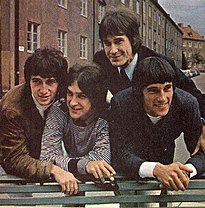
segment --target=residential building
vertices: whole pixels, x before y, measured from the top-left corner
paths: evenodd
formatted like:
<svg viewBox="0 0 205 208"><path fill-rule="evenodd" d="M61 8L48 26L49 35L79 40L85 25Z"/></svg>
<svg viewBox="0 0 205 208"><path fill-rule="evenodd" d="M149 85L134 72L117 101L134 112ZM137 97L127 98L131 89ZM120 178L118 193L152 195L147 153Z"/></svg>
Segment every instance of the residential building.
<svg viewBox="0 0 205 208"><path fill-rule="evenodd" d="M17 84L24 82L23 68L26 59L30 55L39 47L52 47L59 48L64 54L70 66L77 62L83 62L92 61L94 53L103 47L98 34L99 25L106 11L113 8L121 7L125 7L135 12L139 19L140 27L140 33L142 37L143 44L158 52L168 56L174 59L179 67L181 66L182 44L182 32L171 18L158 3L158 0L77 0L75 1L63 0L0 0L1 14L1 45L0 78L0 91L4 93Z"/></svg>
<svg viewBox="0 0 205 208"><path fill-rule="evenodd" d="M187 62L188 66L188 68L197 68L201 70L201 71L205 71L205 40L203 36L202 36L197 32L189 25L185 25L182 23L177 24L183 33L183 52Z"/></svg>

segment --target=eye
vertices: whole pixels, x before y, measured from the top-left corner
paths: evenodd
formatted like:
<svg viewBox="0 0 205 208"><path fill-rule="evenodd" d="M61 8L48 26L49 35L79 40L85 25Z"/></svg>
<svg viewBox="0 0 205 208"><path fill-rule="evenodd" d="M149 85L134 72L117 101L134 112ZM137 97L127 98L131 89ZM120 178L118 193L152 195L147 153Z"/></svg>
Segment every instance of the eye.
<svg viewBox="0 0 205 208"><path fill-rule="evenodd" d="M103 44L108 47L111 46L111 43L107 41L104 41Z"/></svg>
<svg viewBox="0 0 205 208"><path fill-rule="evenodd" d="M31 78L31 82L35 84L41 84L41 80L34 78L32 80Z"/></svg>
<svg viewBox="0 0 205 208"><path fill-rule="evenodd" d="M72 96L73 95L72 92L68 91L67 92L67 96Z"/></svg>
<svg viewBox="0 0 205 208"><path fill-rule="evenodd" d="M81 99L86 99L88 97L84 94L80 94L77 96Z"/></svg>
<svg viewBox="0 0 205 208"><path fill-rule="evenodd" d="M156 88L149 88L146 90L148 94L155 94L159 92L160 91Z"/></svg>
<svg viewBox="0 0 205 208"><path fill-rule="evenodd" d="M116 41L115 39L115 44L119 45L120 44L124 41L121 39L117 39Z"/></svg>
<svg viewBox="0 0 205 208"><path fill-rule="evenodd" d="M56 79L49 79L45 82L49 85L52 85L57 83Z"/></svg>
<svg viewBox="0 0 205 208"><path fill-rule="evenodd" d="M164 91L171 91L172 89L172 85L167 85L166 87L165 85Z"/></svg>

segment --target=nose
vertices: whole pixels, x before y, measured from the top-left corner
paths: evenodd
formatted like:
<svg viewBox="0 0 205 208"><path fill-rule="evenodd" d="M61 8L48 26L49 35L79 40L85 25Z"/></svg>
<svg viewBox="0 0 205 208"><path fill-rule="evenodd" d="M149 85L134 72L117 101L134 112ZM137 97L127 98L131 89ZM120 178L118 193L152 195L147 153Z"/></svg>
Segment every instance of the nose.
<svg viewBox="0 0 205 208"><path fill-rule="evenodd" d="M70 106L76 106L78 104L77 97L75 96L73 96L67 99Z"/></svg>
<svg viewBox="0 0 205 208"><path fill-rule="evenodd" d="M45 94L48 92L48 88L47 84L43 82L40 88L40 93Z"/></svg>
<svg viewBox="0 0 205 208"><path fill-rule="evenodd" d="M163 102L167 101L166 100L166 95L164 91L165 90L161 90L158 97L158 101Z"/></svg>
<svg viewBox="0 0 205 208"><path fill-rule="evenodd" d="M110 53L112 54L116 54L118 51L118 46L116 44L112 44L111 46Z"/></svg>

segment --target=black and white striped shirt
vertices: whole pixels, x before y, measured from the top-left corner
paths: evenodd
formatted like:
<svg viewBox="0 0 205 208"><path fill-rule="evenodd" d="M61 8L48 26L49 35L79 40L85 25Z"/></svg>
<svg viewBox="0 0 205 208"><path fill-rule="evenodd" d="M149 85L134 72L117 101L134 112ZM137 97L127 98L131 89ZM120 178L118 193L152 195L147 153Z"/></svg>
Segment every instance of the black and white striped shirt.
<svg viewBox="0 0 205 208"><path fill-rule="evenodd" d="M65 170L69 172L69 162L73 159L80 159L77 164L77 169L80 174L85 174L85 167L87 163L91 160L104 160L109 163L111 162L111 156L109 136L108 126L108 122L102 118L98 118L98 119L89 123L85 126L78 126L74 124L71 118L69 118L68 113L61 110L59 106L59 103L55 103L50 109L46 120L46 124L44 130L42 138L42 142L40 160L48 160L59 166Z"/></svg>

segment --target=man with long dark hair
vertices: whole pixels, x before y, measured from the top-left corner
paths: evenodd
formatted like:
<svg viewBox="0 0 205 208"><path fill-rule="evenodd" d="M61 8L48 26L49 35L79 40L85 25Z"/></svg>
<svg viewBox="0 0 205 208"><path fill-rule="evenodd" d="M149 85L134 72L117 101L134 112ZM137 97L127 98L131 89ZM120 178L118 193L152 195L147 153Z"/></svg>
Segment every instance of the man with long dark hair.
<svg viewBox="0 0 205 208"><path fill-rule="evenodd" d="M45 119L50 106L58 99L65 98L66 93L64 90L66 82L67 68L67 62L60 51L52 48L45 48L43 49L37 49L26 61L24 69L25 77L25 83L16 86L7 93L2 99L0 105L0 132L2 159L2 166L6 172L6 173L22 177L41 179L47 179L53 176L62 187L62 191L70 193L70 186L74 187L77 191L77 181L71 173L65 171L49 162L42 162L39 160L41 148L41 139L45 123Z"/></svg>

